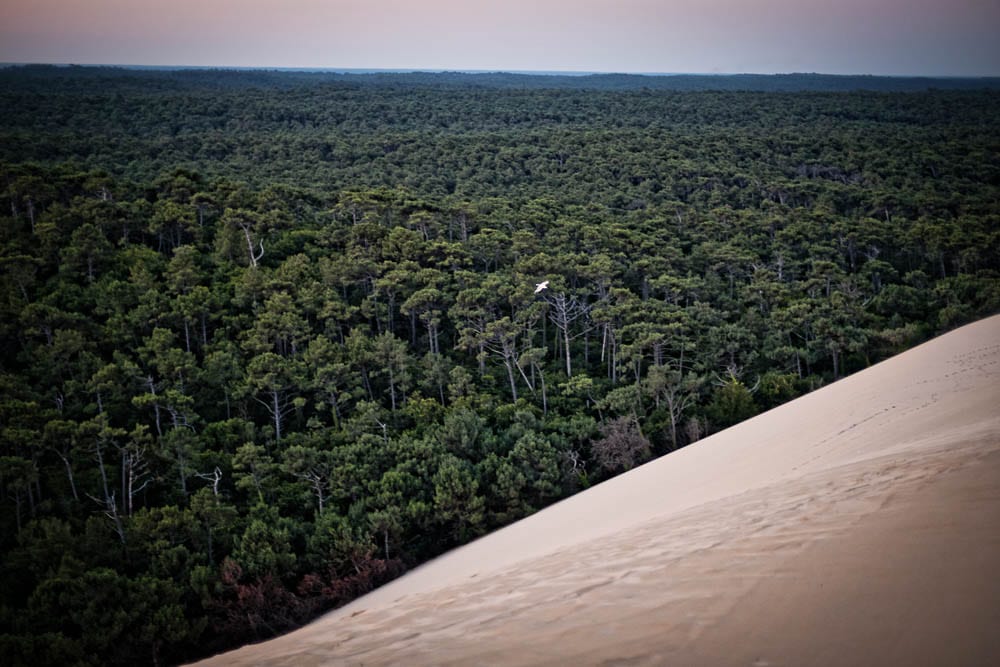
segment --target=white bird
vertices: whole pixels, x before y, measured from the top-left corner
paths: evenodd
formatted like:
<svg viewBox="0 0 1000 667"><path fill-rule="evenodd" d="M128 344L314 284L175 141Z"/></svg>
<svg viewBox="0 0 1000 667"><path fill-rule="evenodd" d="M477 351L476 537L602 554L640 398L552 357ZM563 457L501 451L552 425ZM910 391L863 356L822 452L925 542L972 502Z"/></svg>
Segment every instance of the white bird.
<svg viewBox="0 0 1000 667"><path fill-rule="evenodd" d="M534 292L536 294L548 288L549 281L547 280L536 284Z"/></svg>

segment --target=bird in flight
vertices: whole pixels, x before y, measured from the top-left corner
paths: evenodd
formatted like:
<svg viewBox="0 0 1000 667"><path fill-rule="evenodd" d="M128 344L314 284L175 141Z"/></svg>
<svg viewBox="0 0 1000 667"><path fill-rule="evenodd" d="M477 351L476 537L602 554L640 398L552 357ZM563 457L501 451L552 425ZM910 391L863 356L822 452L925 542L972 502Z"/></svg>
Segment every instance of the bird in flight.
<svg viewBox="0 0 1000 667"><path fill-rule="evenodd" d="M536 284L534 292L536 294L548 288L549 281L547 280Z"/></svg>

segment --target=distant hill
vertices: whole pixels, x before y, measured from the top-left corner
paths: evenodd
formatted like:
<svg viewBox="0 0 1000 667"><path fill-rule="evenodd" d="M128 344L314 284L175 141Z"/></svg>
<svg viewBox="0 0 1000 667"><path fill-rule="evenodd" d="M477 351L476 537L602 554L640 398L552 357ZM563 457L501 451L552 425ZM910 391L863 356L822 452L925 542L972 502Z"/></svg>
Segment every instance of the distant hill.
<svg viewBox="0 0 1000 667"><path fill-rule="evenodd" d="M10 65L0 70L0 85L71 81L91 82L102 79L115 79L118 84L133 80L147 86L154 80L166 88L197 86L237 88L249 87L266 88L299 86L311 84L337 84L351 86L421 87L442 88L603 90L608 91L645 90L707 91L842 92L852 91L911 92L931 90L1000 89L1000 77L965 78L901 77L858 75L831 75L810 73L709 75L699 74L646 75L642 74L572 74L484 72L317 71L279 69L145 68L104 66Z"/></svg>

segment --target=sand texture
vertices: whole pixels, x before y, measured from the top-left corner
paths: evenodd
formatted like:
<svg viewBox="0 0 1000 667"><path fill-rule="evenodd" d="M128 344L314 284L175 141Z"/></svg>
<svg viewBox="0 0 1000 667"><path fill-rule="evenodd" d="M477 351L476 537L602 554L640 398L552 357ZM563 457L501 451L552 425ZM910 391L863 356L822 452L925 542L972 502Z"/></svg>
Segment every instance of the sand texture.
<svg viewBox="0 0 1000 667"><path fill-rule="evenodd" d="M202 664L227 665L1000 665L1000 319L999 315L961 329L591 489L440 558L289 635L218 656Z"/></svg>

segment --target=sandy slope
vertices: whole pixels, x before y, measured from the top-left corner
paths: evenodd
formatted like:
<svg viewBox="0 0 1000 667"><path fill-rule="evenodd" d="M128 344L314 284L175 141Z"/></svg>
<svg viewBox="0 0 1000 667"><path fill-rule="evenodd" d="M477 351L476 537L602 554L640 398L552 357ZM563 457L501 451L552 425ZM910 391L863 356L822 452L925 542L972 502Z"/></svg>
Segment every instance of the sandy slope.
<svg viewBox="0 0 1000 667"><path fill-rule="evenodd" d="M1000 319L999 315L964 328L598 486L447 555L292 634L214 658L204 664L344 665L495 664L719 665L1000 664Z"/></svg>

